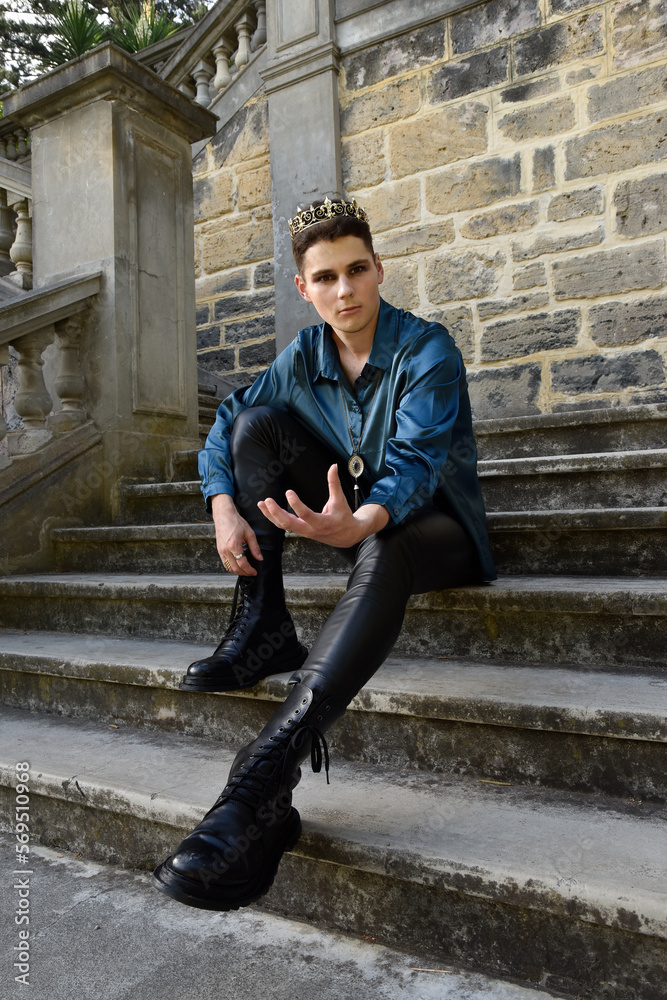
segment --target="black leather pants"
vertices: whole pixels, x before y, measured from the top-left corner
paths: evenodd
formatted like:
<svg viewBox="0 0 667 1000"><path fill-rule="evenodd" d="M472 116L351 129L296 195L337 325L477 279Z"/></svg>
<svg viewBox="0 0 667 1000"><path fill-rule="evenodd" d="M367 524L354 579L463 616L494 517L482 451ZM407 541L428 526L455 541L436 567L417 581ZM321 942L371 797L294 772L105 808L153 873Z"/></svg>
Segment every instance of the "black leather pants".
<svg viewBox="0 0 667 1000"><path fill-rule="evenodd" d="M429 507L397 525L390 525L351 548L338 550L353 565L346 591L323 626L304 664L291 679L296 682L303 682L334 699L339 715L375 672L392 649L401 630L407 602L411 594L481 582L482 577L474 544L459 523L445 512ZM256 407L242 412L235 421L231 441L238 509L255 531L261 548L282 552L284 532L266 519L257 506L257 501L271 496L285 508L285 490L292 488L310 508L320 511L328 499L327 470L333 462L338 462L341 484L351 504L353 483L347 469L347 455L335 455L298 421L284 412L268 407ZM367 497L371 483L362 479L362 494Z"/></svg>

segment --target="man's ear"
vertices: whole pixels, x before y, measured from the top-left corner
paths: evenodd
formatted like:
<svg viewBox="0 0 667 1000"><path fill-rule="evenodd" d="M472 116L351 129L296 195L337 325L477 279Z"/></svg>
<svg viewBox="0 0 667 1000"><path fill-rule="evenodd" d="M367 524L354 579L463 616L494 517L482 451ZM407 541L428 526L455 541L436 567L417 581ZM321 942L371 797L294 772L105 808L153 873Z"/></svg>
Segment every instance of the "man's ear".
<svg viewBox="0 0 667 1000"><path fill-rule="evenodd" d="M310 302L312 301L306 290L306 284L303 278L299 272L295 276L295 284L300 295L303 297L305 301Z"/></svg>
<svg viewBox="0 0 667 1000"><path fill-rule="evenodd" d="M378 253L375 253L375 263L379 279L378 283L381 284L384 279L384 269Z"/></svg>

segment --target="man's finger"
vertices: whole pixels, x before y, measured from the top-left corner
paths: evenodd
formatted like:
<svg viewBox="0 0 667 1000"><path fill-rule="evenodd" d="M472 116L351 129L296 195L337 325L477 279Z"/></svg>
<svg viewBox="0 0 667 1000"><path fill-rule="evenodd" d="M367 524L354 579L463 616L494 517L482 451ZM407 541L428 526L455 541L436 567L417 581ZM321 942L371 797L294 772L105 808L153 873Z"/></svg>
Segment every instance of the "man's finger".
<svg viewBox="0 0 667 1000"><path fill-rule="evenodd" d="M298 517L306 521L316 513L301 501L297 494L292 490L288 490L286 493L286 499Z"/></svg>
<svg viewBox="0 0 667 1000"><path fill-rule="evenodd" d="M338 466L335 463L329 468L327 476L330 498L337 501L342 500L346 501L343 491L338 470Z"/></svg>

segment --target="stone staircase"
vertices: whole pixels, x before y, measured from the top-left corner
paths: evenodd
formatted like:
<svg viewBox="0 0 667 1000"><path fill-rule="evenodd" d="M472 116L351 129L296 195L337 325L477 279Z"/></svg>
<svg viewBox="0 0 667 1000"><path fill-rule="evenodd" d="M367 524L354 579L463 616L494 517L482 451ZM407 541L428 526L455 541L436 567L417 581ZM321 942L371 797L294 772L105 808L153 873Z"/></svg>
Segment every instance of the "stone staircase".
<svg viewBox="0 0 667 1000"><path fill-rule="evenodd" d="M654 405L477 423L480 469L500 578L492 585L420 595L411 601L395 654L362 691L331 735L332 785L307 772L296 794L305 834L281 866L265 907L421 954L428 962L451 963L591 1000L663 1000L667 944L667 549L665 485L667 406ZM286 691L286 677L273 677L249 692L197 695L177 689L184 666L218 641L231 602L234 580L219 570L211 526L193 478L195 452L174 455L171 482L125 486L121 523L103 528L55 530L56 573L0 578L0 681L2 685L2 795L9 806L15 760L31 761L32 835L41 841L131 867L149 868L168 854L217 796L236 747L254 736ZM345 586L342 568L326 549L288 537L285 562L288 600L302 639L310 643ZM210 392L201 425L213 414Z"/></svg>

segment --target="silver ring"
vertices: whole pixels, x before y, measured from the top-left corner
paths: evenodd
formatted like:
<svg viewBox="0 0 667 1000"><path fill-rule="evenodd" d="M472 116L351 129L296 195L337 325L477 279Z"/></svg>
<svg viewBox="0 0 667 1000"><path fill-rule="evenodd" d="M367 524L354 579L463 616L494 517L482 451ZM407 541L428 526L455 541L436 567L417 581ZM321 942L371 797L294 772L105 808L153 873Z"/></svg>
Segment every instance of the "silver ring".
<svg viewBox="0 0 667 1000"><path fill-rule="evenodd" d="M243 553L239 554L240 555L233 554L235 559L238 560L245 557Z"/></svg>

